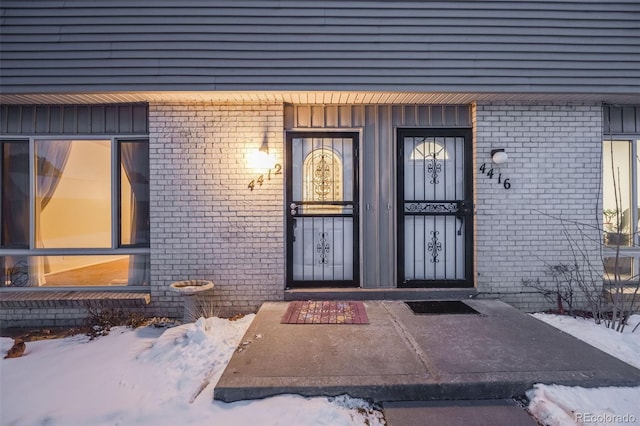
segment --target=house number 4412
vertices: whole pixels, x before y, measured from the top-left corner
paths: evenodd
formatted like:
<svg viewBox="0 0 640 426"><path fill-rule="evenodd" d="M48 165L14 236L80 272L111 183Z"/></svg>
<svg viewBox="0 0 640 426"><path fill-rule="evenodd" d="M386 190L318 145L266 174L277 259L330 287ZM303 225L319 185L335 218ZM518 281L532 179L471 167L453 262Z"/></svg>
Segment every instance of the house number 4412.
<svg viewBox="0 0 640 426"><path fill-rule="evenodd" d="M486 163L484 163L480 166L479 170L484 174L490 179L493 179L496 174L496 173L492 167L488 169ZM511 183L510 183L508 178L503 179L502 177L502 173L498 172L497 173L497 180L498 184L502 184L505 190L506 188L507 190L511 188Z"/></svg>
<svg viewBox="0 0 640 426"><path fill-rule="evenodd" d="M265 180L265 175L261 175L256 179L250 181L247 187L252 191L254 190L257 185L261 187ZM281 164L275 164L273 168L268 170L267 176L267 180L271 180L272 175L278 175L282 174L282 168Z"/></svg>

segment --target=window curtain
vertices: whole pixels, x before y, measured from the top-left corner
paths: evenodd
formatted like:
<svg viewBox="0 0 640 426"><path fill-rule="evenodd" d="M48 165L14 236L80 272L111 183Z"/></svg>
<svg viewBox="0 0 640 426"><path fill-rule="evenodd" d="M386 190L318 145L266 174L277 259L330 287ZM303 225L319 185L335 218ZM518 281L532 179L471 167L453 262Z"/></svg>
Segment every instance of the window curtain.
<svg viewBox="0 0 640 426"><path fill-rule="evenodd" d="M149 234L149 157L147 144L138 142L120 142L121 163L132 189L132 210L130 244L135 245L141 245L148 247L150 239ZM150 259L148 255L132 255L129 262L128 285L144 285L150 283Z"/></svg>
<svg viewBox="0 0 640 426"><path fill-rule="evenodd" d="M36 154L37 158L36 171L36 207L35 211L36 219L36 248L44 248L44 244L41 237L40 216L53 197L55 191L58 186L71 151L71 141L54 141L36 141ZM40 286L46 283L44 275L50 269L45 256L31 257L29 265L29 286Z"/></svg>
<svg viewBox="0 0 640 426"><path fill-rule="evenodd" d="M6 248L12 248L29 249L29 243L29 145L25 142L7 142L0 144L2 151L2 240L1 245ZM12 285L20 286L27 284L27 280L22 278L27 276L28 256L8 256L3 258L2 269L4 273L3 280L3 286L8 281ZM18 274L24 267L24 274Z"/></svg>

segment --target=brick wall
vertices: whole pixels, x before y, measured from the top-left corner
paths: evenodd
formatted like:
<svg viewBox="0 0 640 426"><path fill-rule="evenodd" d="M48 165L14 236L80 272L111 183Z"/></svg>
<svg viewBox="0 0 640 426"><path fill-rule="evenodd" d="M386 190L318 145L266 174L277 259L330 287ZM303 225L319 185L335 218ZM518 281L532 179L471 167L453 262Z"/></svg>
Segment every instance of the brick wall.
<svg viewBox="0 0 640 426"><path fill-rule="evenodd" d="M88 310L83 307L59 307L43 308L34 303L28 302L24 302L25 307L17 308L3 308L1 316L0 315L2 328L15 327L38 327L42 326L53 327L59 326L62 327L82 325L83 322L88 315Z"/></svg>
<svg viewBox="0 0 640 426"><path fill-rule="evenodd" d="M141 313L145 312L144 308L127 304L112 300L106 300L103 302L96 302L90 305L88 302L82 300L78 300L71 302L44 303L25 300L22 307L4 307L5 303L2 303L2 313L0 316L0 328L17 327L68 327L86 325L90 314L90 306L93 306L96 311L104 309L110 309L127 314Z"/></svg>
<svg viewBox="0 0 640 426"><path fill-rule="evenodd" d="M541 296L522 284L522 280L540 278L543 284L552 286L551 277L544 274L545 266L579 261L583 270L587 270L586 258L594 268L592 277L602 283L602 267L598 252L600 234L597 228L601 215L601 160L602 146L600 105L560 104L481 103L473 106L473 121L475 142L476 258L477 287L482 297L498 297L523 309L534 310L551 307ZM491 180L478 169L484 163L491 167L490 150L503 147L509 155L509 161L498 169ZM508 178L512 188L507 190L497 182L497 174L502 172L502 179ZM571 246L585 250L585 255L574 255Z"/></svg>
<svg viewBox="0 0 640 426"><path fill-rule="evenodd" d="M213 303L217 314L222 316L255 311L263 300L283 300L284 282L283 174L274 175L252 191L246 186L268 170L252 170L247 163L249 153L257 151L266 137L270 154L275 154L279 163L283 163L283 108L281 104L172 104L150 104L151 252L152 309L156 315L178 317L182 315L182 299L170 290L172 281L188 279L203 279L215 281L215 289L206 295L208 305Z"/></svg>

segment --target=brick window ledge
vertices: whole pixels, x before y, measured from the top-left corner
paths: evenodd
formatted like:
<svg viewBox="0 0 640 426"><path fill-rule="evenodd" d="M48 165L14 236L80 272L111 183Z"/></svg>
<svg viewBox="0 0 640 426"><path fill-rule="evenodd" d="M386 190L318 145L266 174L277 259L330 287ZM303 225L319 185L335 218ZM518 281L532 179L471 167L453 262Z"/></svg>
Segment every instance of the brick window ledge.
<svg viewBox="0 0 640 426"><path fill-rule="evenodd" d="M116 308L121 307L134 307L148 305L151 299L149 291L144 292L136 291L84 291L66 290L44 291L23 291L0 291L0 308L50 308L73 307L86 307L90 303L94 303L104 307Z"/></svg>
<svg viewBox="0 0 640 426"><path fill-rule="evenodd" d="M636 304L640 304L640 291L636 291L636 285L630 285L623 288L622 291L623 299L624 297L625 306L631 306L632 303ZM604 294L607 301L612 302L614 297L615 297L616 291L615 289L605 288L604 290ZM605 286L607 285L605 282Z"/></svg>

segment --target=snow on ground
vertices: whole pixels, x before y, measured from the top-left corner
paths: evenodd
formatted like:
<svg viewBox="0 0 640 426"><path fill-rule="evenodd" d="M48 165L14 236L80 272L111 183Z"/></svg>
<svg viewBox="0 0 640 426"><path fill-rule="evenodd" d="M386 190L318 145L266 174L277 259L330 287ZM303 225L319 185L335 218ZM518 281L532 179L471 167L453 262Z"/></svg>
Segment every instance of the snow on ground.
<svg viewBox="0 0 640 426"><path fill-rule="evenodd" d="M547 384L537 384L526 393L530 401L529 410L542 424L552 426L579 425L613 425L640 424L640 387L611 387L590 389ZM634 366L640 369L640 329L632 333L633 328L640 322L640 315L635 315L630 318L623 334L596 324L593 320L556 315L540 314L533 314L533 316Z"/></svg>
<svg viewBox="0 0 640 426"><path fill-rule="evenodd" d="M381 414L364 401L343 396L336 398L308 398L292 395L286 395L254 401L245 401L229 404L213 401L213 389L232 355L254 317L250 315L237 321L214 318L200 318L197 322L167 329L148 327L134 330L120 327L112 329L111 334L91 341L85 336L80 335L63 339L29 342L23 358L0 359L0 425L45 425L49 426L98 425L151 425L155 426L198 425L339 425L385 424ZM540 422L551 426L578 425L640 424L640 387L588 389L537 383L528 393L530 411ZM633 316L623 335L587 320L556 315L534 314L535 318L546 322L640 368L640 331L630 332L640 320L640 315ZM13 343L12 339L0 338L0 353L5 353Z"/></svg>
<svg viewBox="0 0 640 426"><path fill-rule="evenodd" d="M197 322L168 329L142 328L134 330L121 327L114 328L109 335L91 341L83 335L62 339L29 342L23 358L0 359L0 425L45 425L49 426L96 425L168 425L341 425L384 424L381 414L364 401L347 397L329 398L305 398L293 395L286 395L255 401L243 401L229 404L213 401L213 389L254 316L250 315L236 321L214 318L200 318ZM0 344L3 353L11 347L12 339L2 338Z"/></svg>

